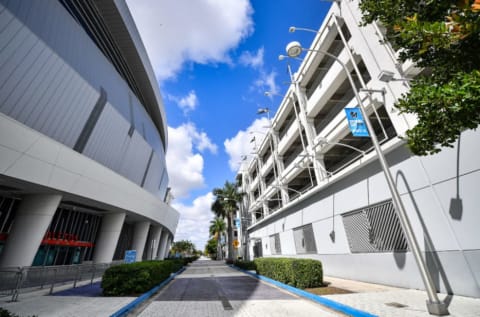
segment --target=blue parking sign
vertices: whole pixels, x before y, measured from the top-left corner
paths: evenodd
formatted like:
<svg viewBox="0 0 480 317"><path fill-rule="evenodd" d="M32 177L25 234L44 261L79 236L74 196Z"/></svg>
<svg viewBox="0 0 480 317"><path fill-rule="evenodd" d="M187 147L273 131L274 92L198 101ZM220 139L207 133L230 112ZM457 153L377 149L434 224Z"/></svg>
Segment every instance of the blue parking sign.
<svg viewBox="0 0 480 317"><path fill-rule="evenodd" d="M348 124L353 136L358 137L369 137L369 134L360 109L356 107L352 108L345 108L346 116L347 116Z"/></svg>
<svg viewBox="0 0 480 317"><path fill-rule="evenodd" d="M132 263L136 262L136 250L127 250L125 253L124 263Z"/></svg>

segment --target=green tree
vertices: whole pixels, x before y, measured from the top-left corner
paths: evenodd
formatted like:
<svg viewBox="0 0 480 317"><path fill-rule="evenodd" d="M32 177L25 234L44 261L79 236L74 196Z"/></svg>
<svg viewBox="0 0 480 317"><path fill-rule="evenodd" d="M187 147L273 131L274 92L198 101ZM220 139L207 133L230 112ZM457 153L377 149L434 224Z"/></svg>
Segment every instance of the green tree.
<svg viewBox="0 0 480 317"><path fill-rule="evenodd" d="M182 255L183 256L190 256L194 254L196 250L195 246L191 241L187 240L181 240L179 241L173 242L171 248L171 252L173 255L177 254L177 253Z"/></svg>
<svg viewBox="0 0 480 317"><path fill-rule="evenodd" d="M463 130L477 128L480 122L480 0L461 0L457 1L437 0L359 0L363 16L363 25L378 21L385 27L387 40L398 50L401 62L411 59L417 66L428 70L412 81L410 91L397 101L397 106L402 112L416 114L419 123L406 133L408 145L413 153L419 155L426 155L439 152L441 146L452 146Z"/></svg>
<svg viewBox="0 0 480 317"><path fill-rule="evenodd" d="M218 217L227 218L227 234L228 256L232 258L234 250L233 245L233 234L232 219L234 215L237 210L237 203L241 202L242 195L237 192L237 188L235 184L230 182L226 181L223 188L214 188L213 193L216 197L216 198L211 208L215 215Z"/></svg>
<svg viewBox="0 0 480 317"><path fill-rule="evenodd" d="M215 219L210 222L210 229L209 227L210 236L214 238L216 241L217 256L217 260L221 260L222 255L221 242L221 237L224 233L226 230L226 224L222 217L215 217Z"/></svg>
<svg viewBox="0 0 480 317"><path fill-rule="evenodd" d="M205 248L205 254L207 254L210 258L215 259L213 258L218 259L218 241L213 236L212 238L208 240L206 245Z"/></svg>

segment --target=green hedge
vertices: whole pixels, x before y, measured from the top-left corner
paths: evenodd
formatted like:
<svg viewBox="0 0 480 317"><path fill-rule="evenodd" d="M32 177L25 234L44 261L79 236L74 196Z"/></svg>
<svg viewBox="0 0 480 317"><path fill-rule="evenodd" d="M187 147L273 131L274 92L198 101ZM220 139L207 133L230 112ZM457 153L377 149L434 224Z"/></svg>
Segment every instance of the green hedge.
<svg viewBox="0 0 480 317"><path fill-rule="evenodd" d="M172 261L181 261L185 267L187 265L190 263L199 259L199 256L189 256L189 257L167 258L165 258L165 260Z"/></svg>
<svg viewBox="0 0 480 317"><path fill-rule="evenodd" d="M0 307L0 317L20 317L20 316L7 310ZM36 315L31 316L34 317L36 317Z"/></svg>
<svg viewBox="0 0 480 317"><path fill-rule="evenodd" d="M259 258L254 260L257 273L275 280L301 289L315 287L323 286L323 275L322 264L320 261L309 259L281 258Z"/></svg>
<svg viewBox="0 0 480 317"><path fill-rule="evenodd" d="M256 272L256 266L254 261L238 260L237 260L232 264L235 266L241 269L246 270L255 270Z"/></svg>
<svg viewBox="0 0 480 317"><path fill-rule="evenodd" d="M146 292L166 279L170 276L170 274L177 271L183 267L183 260L170 260L168 261L147 261L128 264L123 264L111 267L106 270L102 278L101 287L102 287L104 296L126 296L137 295Z"/></svg>

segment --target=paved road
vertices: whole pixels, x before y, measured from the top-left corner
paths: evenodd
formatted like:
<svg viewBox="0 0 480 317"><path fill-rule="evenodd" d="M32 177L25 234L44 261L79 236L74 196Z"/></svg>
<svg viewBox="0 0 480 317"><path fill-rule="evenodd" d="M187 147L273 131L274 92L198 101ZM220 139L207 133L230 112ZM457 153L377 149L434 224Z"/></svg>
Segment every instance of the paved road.
<svg viewBox="0 0 480 317"><path fill-rule="evenodd" d="M175 278L170 284L154 297L138 316L142 317L159 316L180 316L184 317L193 316L197 317L206 316L210 317L219 316L266 316L309 316L339 316L320 305L293 295L226 266L223 262L199 260L192 264L180 275Z"/></svg>

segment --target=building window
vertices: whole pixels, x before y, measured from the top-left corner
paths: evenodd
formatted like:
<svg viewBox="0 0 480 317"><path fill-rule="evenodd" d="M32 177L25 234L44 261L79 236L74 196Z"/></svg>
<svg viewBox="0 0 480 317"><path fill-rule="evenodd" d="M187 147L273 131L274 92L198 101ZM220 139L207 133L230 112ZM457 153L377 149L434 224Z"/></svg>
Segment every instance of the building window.
<svg viewBox="0 0 480 317"><path fill-rule="evenodd" d="M255 221L259 221L259 220L263 219L263 212L261 208L257 209L252 212L254 215Z"/></svg>
<svg viewBox="0 0 480 317"><path fill-rule="evenodd" d="M343 23L342 28L341 26L341 31L346 41L347 41L351 38L351 34L346 23Z"/></svg>
<svg viewBox="0 0 480 317"><path fill-rule="evenodd" d="M355 96L354 91L347 77L346 77L334 93L330 96L329 100L325 103L319 112L314 116L314 124L316 133L319 134L345 107ZM357 64L357 66L364 83L367 83L372 79L362 59ZM350 73L357 89L360 89L362 86L358 76L354 69Z"/></svg>
<svg viewBox="0 0 480 317"><path fill-rule="evenodd" d="M306 90L306 95L308 99L312 96L314 92L318 87L321 82L328 71L332 66L335 61L332 57L324 56L322 60L317 67L317 68L312 76L305 86ZM341 52L344 48L344 45L341 39L340 35L337 35L333 41L330 46L326 51L331 54L338 57Z"/></svg>
<svg viewBox="0 0 480 317"><path fill-rule="evenodd" d="M407 243L393 205L391 201L380 203L342 215L344 225L351 252L354 253L369 253L382 252L407 251L408 248Z"/></svg>
<svg viewBox="0 0 480 317"><path fill-rule="evenodd" d="M331 147L324 154L324 162L326 170L334 174L358 160L362 155L358 150L366 152L369 152L373 150L373 145L370 137L354 137L350 131L348 134L337 142L338 144ZM380 142L391 139L397 135L393 125L384 106L380 106L377 110L379 116L378 118L374 112L369 117L377 137ZM382 125L386 133L386 135L383 134ZM355 151L353 148L359 149Z"/></svg>
<svg viewBox="0 0 480 317"><path fill-rule="evenodd" d="M268 186L272 184L276 177L275 168L273 167L266 173L265 178L265 182L266 186Z"/></svg>
<svg viewBox="0 0 480 317"><path fill-rule="evenodd" d="M273 255L277 255L281 254L281 246L279 234L277 233L278 234L271 235L270 238L270 242L271 254Z"/></svg>
<svg viewBox="0 0 480 317"><path fill-rule="evenodd" d="M294 234L294 238L296 250L296 254L316 253L317 251L314 235L312 224L308 224L308 225L297 228L293 230Z"/></svg>
<svg viewBox="0 0 480 317"><path fill-rule="evenodd" d="M269 212L270 213L272 213L282 207L282 201L280 193L277 190L274 195L273 195L267 199L267 204Z"/></svg>
<svg viewBox="0 0 480 317"><path fill-rule="evenodd" d="M263 252L262 243L261 239L257 240L255 240L253 247L253 252L254 258L258 258L263 256Z"/></svg>
<svg viewBox="0 0 480 317"><path fill-rule="evenodd" d="M292 143L287 150L283 153L282 152L283 159L283 163L285 167L288 167L299 155L301 153L304 151L304 145L302 141L302 137L304 141L306 139L306 135L304 129L302 129L302 135L297 137Z"/></svg>
<svg viewBox="0 0 480 317"><path fill-rule="evenodd" d="M279 125L278 131L279 137L280 139L284 139L283 138L290 128L291 126L294 122L296 118L293 107L291 109L281 125Z"/></svg>

